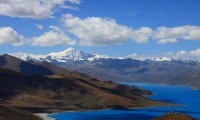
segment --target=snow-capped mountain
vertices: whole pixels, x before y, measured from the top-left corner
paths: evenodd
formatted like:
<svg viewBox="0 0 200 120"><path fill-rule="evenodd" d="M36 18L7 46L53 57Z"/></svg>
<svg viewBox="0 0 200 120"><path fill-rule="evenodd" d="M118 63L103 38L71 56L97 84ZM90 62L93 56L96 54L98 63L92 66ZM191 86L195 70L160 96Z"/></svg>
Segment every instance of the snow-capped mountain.
<svg viewBox="0 0 200 120"><path fill-rule="evenodd" d="M150 60L158 62L165 61L172 61L172 59L164 57L159 57L161 58L147 58L147 60Z"/></svg>
<svg viewBox="0 0 200 120"><path fill-rule="evenodd" d="M86 60L87 61L91 61L105 58L105 59L109 58L109 56L103 55L92 54L88 54L84 52L78 50L74 48L71 47L63 51L59 52L53 52L49 54L45 55L37 55L25 53L15 53L10 55L12 55L23 60L28 61L26 60L42 61L46 61L54 63L55 62L61 62L78 61L82 61Z"/></svg>
<svg viewBox="0 0 200 120"><path fill-rule="evenodd" d="M46 57L46 55L37 55L25 53L20 52L18 53L11 53L10 55L14 56L21 59L26 61L30 60L37 61L43 61Z"/></svg>
<svg viewBox="0 0 200 120"><path fill-rule="evenodd" d="M90 58L95 56L96 55L88 54L78 50L71 47L63 51L59 52L54 52L47 55L45 59L48 61L57 60L59 62L75 61L89 60L88 59Z"/></svg>
<svg viewBox="0 0 200 120"><path fill-rule="evenodd" d="M131 56L123 58L124 57L117 57L119 58L114 57L110 57L106 55L90 54L83 52L74 48L71 47L63 51L59 52L53 52L46 55L39 55L24 53L20 53L22 52L10 54L11 55L26 61L30 60L37 61L47 61L52 63L56 63L61 62L61 63L65 62L82 61L91 61L103 59L110 59L108 58L117 59L121 59L119 60L128 59L128 58L131 59L142 61L153 61L157 62L170 61L177 61L180 59L172 59L165 57L155 57L135 56ZM193 60L179 60L182 61L195 61Z"/></svg>

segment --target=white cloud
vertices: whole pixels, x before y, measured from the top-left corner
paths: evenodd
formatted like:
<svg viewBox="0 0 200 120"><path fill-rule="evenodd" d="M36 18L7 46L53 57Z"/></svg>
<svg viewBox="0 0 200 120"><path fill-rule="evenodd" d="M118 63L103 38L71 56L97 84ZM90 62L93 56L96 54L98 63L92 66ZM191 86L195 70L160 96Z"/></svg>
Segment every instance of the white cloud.
<svg viewBox="0 0 200 120"><path fill-rule="evenodd" d="M159 27L154 31L154 35L153 37L159 41L157 42L162 41L159 43L164 43L177 42L177 41L176 39L184 36L188 33L186 29L182 26L180 27L169 28L165 27Z"/></svg>
<svg viewBox="0 0 200 120"><path fill-rule="evenodd" d="M81 0L65 0L68 2L75 4L80 4Z"/></svg>
<svg viewBox="0 0 200 120"><path fill-rule="evenodd" d="M71 10L79 11L79 8L76 6L65 5L61 7L64 8Z"/></svg>
<svg viewBox="0 0 200 120"><path fill-rule="evenodd" d="M130 58L142 61L144 61L148 58L146 56L137 54L138 53L134 53L132 54L127 56L127 58Z"/></svg>
<svg viewBox="0 0 200 120"><path fill-rule="evenodd" d="M16 32L13 28L9 27L1 27L0 30L0 45L4 44L8 44L12 45L17 46L21 45L26 44L33 46L48 46L61 45L59 44L66 45L75 45L76 43L76 41L72 39L65 33L59 28L54 26L50 26L51 31L43 33L41 36L30 38L32 39L23 38L25 37Z"/></svg>
<svg viewBox="0 0 200 120"><path fill-rule="evenodd" d="M184 50L182 50L176 53L174 53L172 52L170 56L167 56L173 59L177 59L186 60L191 59L192 56L188 54L190 53Z"/></svg>
<svg viewBox="0 0 200 120"><path fill-rule="evenodd" d="M185 40L200 41L200 26L193 26L189 25L173 27L170 28L166 27L159 27L154 30L148 27L142 27L138 29L134 29L124 25L117 23L114 19L110 18L88 17L83 19L74 16L70 14L66 14L62 16L62 21L67 29L67 33L68 32L74 35L78 38L81 45L85 45L89 46L96 45L96 46L109 45L126 43L130 40L140 43L146 43L153 40L160 44L176 43L181 40ZM49 31L40 36L31 38L31 41L27 42L28 44L36 46L36 45L41 46L51 46L60 44L69 45L73 45L77 42L72 39L64 32L60 29L56 27L51 27L52 30ZM23 43L23 36L19 34L11 28L7 26L7 37L8 41L5 40L5 28L0 30L4 32L1 32L0 35L2 36L4 35L3 39L0 40L0 44L6 44L4 43L10 44L19 45ZM58 0L50 1L48 0L44 2L48 2L51 7L53 3L54 4L61 4L66 7L63 1L72 3L76 4L80 4L80 0ZM12 2L9 0L0 0L0 6L5 3L6 4ZM12 3L20 4L28 1L22 0L17 0ZM38 24L34 24L37 28L42 30L44 27ZM28 2L37 3L38 0L33 0ZM26 8L32 12L31 8ZM0 15L2 10L4 9L0 9ZM12 34L10 37L8 34ZM12 40L14 42L8 42ZM21 10L23 11L23 7ZM38 3L41 4L43 3Z"/></svg>
<svg viewBox="0 0 200 120"><path fill-rule="evenodd" d="M200 41L200 27L198 26L186 26L189 33L185 36L183 38L187 40L193 40Z"/></svg>
<svg viewBox="0 0 200 120"><path fill-rule="evenodd" d="M131 28L127 26L118 24L114 19L110 18L89 17L84 19L79 18L74 16L70 14L67 14L62 17L62 20L68 31L76 36L80 39L80 43L83 45L107 45L124 43L130 40L141 43L146 43L150 41L150 40L154 40L158 43L161 44L176 43L180 40L193 40L200 41L200 27L198 26L192 26L188 25L169 28L167 27L158 27L157 29L153 30L151 28L147 27L142 27L136 30Z"/></svg>
<svg viewBox="0 0 200 120"><path fill-rule="evenodd" d="M69 5L65 5L69 3L70 3L78 5L79 3L80 5L80 0L0 0L0 15L2 15L14 17L22 17L27 18L40 19L51 18L55 17L53 15L55 12L57 8L69 8L71 9L72 7L70 8ZM63 7L65 6L69 6L67 7Z"/></svg>
<svg viewBox="0 0 200 120"><path fill-rule="evenodd" d="M200 60L200 49L195 49L197 50L190 51L189 54L191 54L191 55L199 58Z"/></svg>
<svg viewBox="0 0 200 120"><path fill-rule="evenodd" d="M62 19L65 25L69 30L69 32L75 35L80 39L80 43L83 45L108 45L118 43L125 43L127 38L126 39L128 33L131 31L128 27L119 25L112 19L107 18L101 19L103 18L89 17L85 19L81 19L70 14L65 14Z"/></svg>
<svg viewBox="0 0 200 120"><path fill-rule="evenodd" d="M183 50L181 50L175 53L173 52L163 53L162 55L152 56L147 56L135 53L132 54L127 56L127 58L130 58L143 61L147 59L156 60L160 60L161 58L167 60L171 59L180 60L196 60L200 61L200 48L198 49L189 51Z"/></svg>
<svg viewBox="0 0 200 120"><path fill-rule="evenodd" d="M159 27L154 31L154 35L152 36L152 40L153 39L157 40L157 42L162 44L173 43L178 42L179 39L191 40L195 40L200 41L200 28L199 26L195 26L185 25L186 26L181 26L169 28L165 27Z"/></svg>
<svg viewBox="0 0 200 120"><path fill-rule="evenodd" d="M165 56L172 59L188 60L196 60L200 61L200 49L195 49L197 50L185 51L187 50L182 50L175 53L174 52L164 53L163 52L163 56Z"/></svg>
<svg viewBox="0 0 200 120"><path fill-rule="evenodd" d="M43 30L44 28L44 26L39 24L35 24L36 28L40 30Z"/></svg>
<svg viewBox="0 0 200 120"><path fill-rule="evenodd" d="M156 42L162 44L175 43L179 41L175 38L164 38L159 40Z"/></svg>
<svg viewBox="0 0 200 120"><path fill-rule="evenodd" d="M182 57L180 56L185 56L187 53L187 51L183 50L182 50L176 53L178 54L175 55Z"/></svg>
<svg viewBox="0 0 200 120"><path fill-rule="evenodd" d="M146 27L144 27L140 29L135 31L128 27L123 25L118 24L114 19L108 18L89 17L84 19L81 19L70 14L67 14L62 17L62 20L66 27L68 28L69 32L77 36L80 40L80 44L85 45L107 45L124 43L131 39L137 42L147 42L149 38L148 39L150 32L151 34L151 29Z"/></svg>
<svg viewBox="0 0 200 120"><path fill-rule="evenodd" d="M142 43L146 43L150 40L152 33L153 35L153 30L151 28L147 27L142 27L138 30L133 30L131 34L132 34L132 39L136 41L137 42Z"/></svg>
<svg viewBox="0 0 200 120"><path fill-rule="evenodd" d="M16 46L22 45L23 43L24 37L16 32L13 28L9 27L1 27L0 30L0 45L3 44L10 44Z"/></svg>
<svg viewBox="0 0 200 120"><path fill-rule="evenodd" d="M61 45L59 44L66 45L72 45L76 44L76 41L67 36L60 28L54 26L50 26L51 30L48 32L46 32L42 35L37 37L33 37L30 41L30 45L37 46L48 46Z"/></svg>

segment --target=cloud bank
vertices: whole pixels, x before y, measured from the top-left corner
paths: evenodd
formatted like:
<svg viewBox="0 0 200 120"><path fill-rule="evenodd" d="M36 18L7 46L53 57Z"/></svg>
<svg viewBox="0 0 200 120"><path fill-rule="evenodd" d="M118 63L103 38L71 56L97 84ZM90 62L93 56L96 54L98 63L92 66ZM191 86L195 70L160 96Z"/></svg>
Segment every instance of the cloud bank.
<svg viewBox="0 0 200 120"><path fill-rule="evenodd" d="M74 9L72 8L77 9L77 6L68 5L68 3L76 5L80 4L80 0L0 0L0 15L8 16L13 17L20 17L27 18L40 19L51 18L55 17L53 15L56 11L57 8Z"/></svg>
<svg viewBox="0 0 200 120"><path fill-rule="evenodd" d="M70 33L75 35L76 36L80 39L80 44L83 45L106 45L119 44L127 42L127 40L132 39L137 42L141 42L142 43L147 42L152 31L150 28L144 27L138 30L135 30L135 31L128 27L123 25L118 24L114 19L108 18L104 18L90 17L83 19L74 16L70 14L67 14L62 17L62 21Z"/></svg>
<svg viewBox="0 0 200 120"><path fill-rule="evenodd" d="M200 61L200 47L199 49L188 51L182 50L176 53L171 52L167 53L165 53L166 56L173 59L178 59L185 60L192 59Z"/></svg>
<svg viewBox="0 0 200 120"><path fill-rule="evenodd" d="M130 58L143 61L147 59L151 59L162 58L168 59L181 60L196 60L200 61L200 48L198 49L189 51L183 50L179 51L175 53L173 52L163 53L162 55L158 56L148 56L142 55L135 53L132 54L127 56L127 58Z"/></svg>
<svg viewBox="0 0 200 120"><path fill-rule="evenodd" d="M13 28L9 27L1 27L0 30L0 45L3 44L10 44L16 46L22 45L24 41L24 37L15 31Z"/></svg>
<svg viewBox="0 0 200 120"><path fill-rule="evenodd" d="M63 45L75 45L76 43L76 41L67 36L60 28L54 26L50 26L50 28L51 30L47 32L46 32L40 36L36 37L34 37L29 41L30 43L30 45L35 46L48 46Z"/></svg>
<svg viewBox="0 0 200 120"><path fill-rule="evenodd" d="M50 30L47 32L46 32L39 36L30 38L26 38L22 35L16 32L13 28L9 27L1 27L0 30L0 45L4 44L8 44L16 46L18 46L22 45L27 44L31 46L47 46L64 45L75 45L76 43L76 41L72 39L63 31L59 28L55 26L49 26Z"/></svg>
<svg viewBox="0 0 200 120"><path fill-rule="evenodd" d="M154 41L159 44L163 44L176 43L182 40L193 41L200 41L200 26L185 25L181 26L171 27L159 27L155 29L148 27L142 27L138 29L134 29L130 27L117 23L114 19L110 18L88 17L83 19L74 16L70 14L66 14L62 16L61 20L64 26L65 32L61 29L57 27L50 27L50 30L46 32L39 36L36 36L26 41L29 45L38 46L51 46L63 44L64 45L73 45L76 43L80 45L87 46L105 46L110 45L127 43L129 41L133 41L137 43L147 43L150 41ZM1 29L2 33L0 33L3 36L0 44L11 44L15 45L20 44L24 44L22 40L28 37L24 37L16 32L15 30L10 27L2 27ZM79 0L66 0L69 2L74 2L75 4L79 4ZM35 24L38 29L43 29L43 25ZM74 35L75 40L70 37ZM59 2L64 0L58 0ZM10 29L7 32L6 29ZM5 38L5 34L7 35ZM15 42L8 42L13 41Z"/></svg>
<svg viewBox="0 0 200 120"><path fill-rule="evenodd" d="M62 21L70 33L75 35L76 36L80 39L80 44L83 45L106 45L119 44L124 43L130 40L140 43L146 43L150 41L151 40L155 40L157 43L162 44L175 43L181 40L187 40L200 41L200 28L199 26L195 26L187 25L168 28L169 27L159 27L154 30L152 28L146 27L142 27L138 29L134 29L127 26L118 24L114 19L110 18L88 17L84 19L79 18L74 16L70 14L67 14L62 16Z"/></svg>

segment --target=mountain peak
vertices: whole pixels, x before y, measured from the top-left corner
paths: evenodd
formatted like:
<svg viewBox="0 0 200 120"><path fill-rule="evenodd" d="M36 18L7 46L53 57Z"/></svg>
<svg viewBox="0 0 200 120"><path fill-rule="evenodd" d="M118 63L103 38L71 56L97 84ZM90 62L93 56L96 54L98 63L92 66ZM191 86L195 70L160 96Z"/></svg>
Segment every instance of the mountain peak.
<svg viewBox="0 0 200 120"><path fill-rule="evenodd" d="M54 52L47 55L47 59L48 57L49 61L56 60L58 62L63 62L72 61L76 61L87 60L89 58L94 56L95 55L88 54L74 48L70 47L69 48L63 51L59 52Z"/></svg>
<svg viewBox="0 0 200 120"><path fill-rule="evenodd" d="M72 47L70 47L62 51L56 53L69 53L75 51L79 51L79 50ZM55 53L55 52L54 51L54 53Z"/></svg>
<svg viewBox="0 0 200 120"><path fill-rule="evenodd" d="M54 55L59 56L64 56L73 52L78 51L80 51L74 48L70 47L69 48L63 51L57 52L53 52L47 55L52 56L56 56Z"/></svg>
<svg viewBox="0 0 200 120"><path fill-rule="evenodd" d="M53 63L61 62L78 61L91 61L99 59L101 59L105 58L106 59L110 57L105 55L90 54L86 53L72 47L70 47L62 51L58 52L53 52L46 55L37 55L25 53L16 53L11 55L18 57L16 58L20 58L26 61L28 60L41 61L45 61Z"/></svg>

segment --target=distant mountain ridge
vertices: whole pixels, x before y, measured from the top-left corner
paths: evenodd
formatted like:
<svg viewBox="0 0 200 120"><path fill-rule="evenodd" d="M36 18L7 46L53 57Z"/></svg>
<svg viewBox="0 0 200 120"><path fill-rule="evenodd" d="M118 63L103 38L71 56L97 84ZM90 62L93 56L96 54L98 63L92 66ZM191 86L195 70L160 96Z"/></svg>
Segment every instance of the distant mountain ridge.
<svg viewBox="0 0 200 120"><path fill-rule="evenodd" d="M91 61L103 59L129 59L142 60L132 57L111 57L107 55L92 54L86 53L77 49L70 47L68 49L58 52L53 52L45 55L41 55L25 53L20 52L16 53L10 53L10 55L11 55L26 61L30 60L39 61L45 61L53 63L59 63L59 62L63 63L68 62L85 61ZM165 57L146 57L143 61L153 61L157 62L170 61L181 61L185 62L187 61L198 62L200 61L194 60L188 60L172 59Z"/></svg>
<svg viewBox="0 0 200 120"><path fill-rule="evenodd" d="M43 58L38 56L31 59L37 61L47 61L54 64L70 70L71 71L75 70L101 79L115 81L132 81L136 82L155 83L160 83L174 85L189 85L194 87L198 89L200 88L200 64L198 61L190 60L177 60L165 58L166 57L160 58L149 58L143 61L138 60L131 58L112 58L112 57L88 54L80 51L73 48L70 48L61 52L49 54ZM28 58L32 58L29 55L24 58L21 56L17 56L22 59L29 60Z"/></svg>

